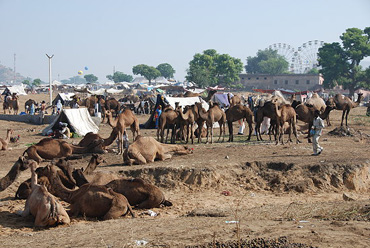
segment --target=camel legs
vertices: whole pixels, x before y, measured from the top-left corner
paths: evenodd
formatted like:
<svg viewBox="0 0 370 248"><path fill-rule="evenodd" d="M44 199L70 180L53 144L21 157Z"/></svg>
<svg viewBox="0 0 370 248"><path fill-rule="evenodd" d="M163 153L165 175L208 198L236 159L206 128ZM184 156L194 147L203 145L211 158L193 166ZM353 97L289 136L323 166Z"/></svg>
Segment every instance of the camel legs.
<svg viewBox="0 0 370 248"><path fill-rule="evenodd" d="M345 108L342 113L341 124L342 127L343 125L343 123L346 112L347 112Z"/></svg>
<svg viewBox="0 0 370 248"><path fill-rule="evenodd" d="M346 128L348 125L347 120L348 122L348 117L350 110L349 108L346 112L345 121L346 119Z"/></svg>
<svg viewBox="0 0 370 248"><path fill-rule="evenodd" d="M228 121L229 136L229 138L228 142L233 142L233 126L231 121Z"/></svg>

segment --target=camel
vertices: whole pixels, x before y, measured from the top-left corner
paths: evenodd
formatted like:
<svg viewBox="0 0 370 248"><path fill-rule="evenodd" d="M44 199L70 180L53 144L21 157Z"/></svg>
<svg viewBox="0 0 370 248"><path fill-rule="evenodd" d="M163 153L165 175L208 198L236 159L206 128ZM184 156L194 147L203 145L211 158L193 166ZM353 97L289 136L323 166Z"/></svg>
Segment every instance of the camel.
<svg viewBox="0 0 370 248"><path fill-rule="evenodd" d="M121 194L125 196L129 202L131 206L134 206L135 208L146 209L160 207L162 204L166 206L172 206L171 202L165 199L163 192L159 188L145 180L137 178L133 179L117 179L110 182L105 186L112 189L116 192Z"/></svg>
<svg viewBox="0 0 370 248"><path fill-rule="evenodd" d="M159 142L159 136L161 137L160 142L163 143L164 141L164 131L167 125L167 133L165 143L167 143L167 140L170 127L172 128L171 143L175 143L175 131L176 127L179 123L179 113L174 110L171 106L167 107L167 106L163 109L162 113L159 118L159 125L157 131L157 139Z"/></svg>
<svg viewBox="0 0 370 248"><path fill-rule="evenodd" d="M136 136L140 135L139 126L139 122L137 118L132 112L131 110L127 109L118 115L118 116L114 121L112 115L111 111L106 110L105 114L107 115L108 119L108 124L113 128L117 128L118 132L118 154L123 154L124 140L124 134L126 130L127 127L130 127L133 134L133 139L134 141Z"/></svg>
<svg viewBox="0 0 370 248"><path fill-rule="evenodd" d="M121 194L117 193L103 185L95 185L87 183L75 190L66 189L62 183L54 168L49 166L51 183L55 186L56 195L66 202L70 203L70 215L75 217L80 214L89 217L101 218L104 220L115 219L130 212L133 218L135 216L126 197Z"/></svg>
<svg viewBox="0 0 370 248"><path fill-rule="evenodd" d="M187 131L186 139L185 143L188 143L189 140L189 136L191 136L191 141L193 145L194 143L194 133L193 128L195 121L196 116L195 107L194 105L190 106L186 106L184 107L184 111L182 111L180 105L176 110L177 114L178 113L180 120L180 140L182 140L183 132L185 126L186 128L186 133ZM190 131L190 135L189 133Z"/></svg>
<svg viewBox="0 0 370 248"><path fill-rule="evenodd" d="M240 104L236 104L227 109L225 113L226 115L226 119L228 124L229 130L229 138L228 142L233 142L233 122L236 121L240 120L245 118L247 121L249 129L249 134L247 139L248 141L250 140L253 128L252 126L253 120L253 114L251 110L246 106Z"/></svg>
<svg viewBox="0 0 370 248"><path fill-rule="evenodd" d="M237 104L241 104L241 98L239 97L240 96L234 95L231 97L230 98L231 94L229 92L227 95L230 106L231 107Z"/></svg>
<svg viewBox="0 0 370 248"><path fill-rule="evenodd" d="M116 128L113 128L111 133L109 137L105 139L100 136L99 134L95 134L92 132L87 133L84 137L78 144L78 146L82 147L86 147L95 142L98 140L103 140L103 143L93 148L91 152L93 153L97 153L102 154L107 153L106 147L107 147L113 143L116 139L118 135L118 128L114 127Z"/></svg>
<svg viewBox="0 0 370 248"><path fill-rule="evenodd" d="M307 107L309 106L302 104L300 104L295 107L295 111L297 115L297 119L306 123L308 123L308 130L311 130L312 124L313 126L314 114L316 108L312 107ZM325 119L329 116L330 110L331 112L334 108L333 106L327 105L323 113L319 115L321 119ZM307 136L309 144L311 141L309 131Z"/></svg>
<svg viewBox="0 0 370 248"><path fill-rule="evenodd" d="M342 110L341 126L343 126L343 122L345 117L346 125L347 128L348 124L348 116L351 109L354 108L358 107L360 103L363 98L363 94L359 92L358 97L356 102L353 102L351 99L340 94L335 95L334 97L334 101L336 105L336 109L338 110Z"/></svg>
<svg viewBox="0 0 370 248"><path fill-rule="evenodd" d="M35 108L38 106L37 102L35 100L31 99L30 99L26 101L25 104L25 113L29 114L30 112L31 107L32 103L34 104Z"/></svg>
<svg viewBox="0 0 370 248"><path fill-rule="evenodd" d="M134 143L131 144L125 151L123 156L123 160L124 164L128 165L137 164L145 164L150 162L154 162L154 160L162 160L169 159L173 156L169 153L172 153L178 155L184 155L192 153L192 149L188 149L186 146L165 144L160 143L152 137L148 137L138 136Z"/></svg>
<svg viewBox="0 0 370 248"><path fill-rule="evenodd" d="M300 142L297 135L296 122L296 113L293 107L292 107L288 104L284 105L279 108L277 104L275 104L275 109L277 124L278 125L277 132L278 140L276 140L276 145L280 140L282 144L284 144L283 135L285 132L285 128L284 126L285 122L289 122L289 137L288 141L291 141L291 131L293 127L293 134L295 135L297 144L300 143Z"/></svg>
<svg viewBox="0 0 370 248"><path fill-rule="evenodd" d="M61 203L51 194L47 191L46 187L37 183L37 176L35 172L37 165L36 161L32 161L29 166L31 170L31 183L32 191L26 201L24 211L20 213L23 218L31 214L35 217L34 225L39 227L52 226L60 224L70 224L70 219L66 211Z"/></svg>
<svg viewBox="0 0 370 248"><path fill-rule="evenodd" d="M103 116L102 123L104 123L106 117L105 112L107 110L112 112L113 110L115 113L116 118L119 113L121 108L120 102L115 99L116 98L111 98L107 100L106 100L104 104L102 112L103 112Z"/></svg>
<svg viewBox="0 0 370 248"><path fill-rule="evenodd" d="M90 152L97 146L102 144L105 140L94 140L89 146L85 147L81 147L72 145L63 140L61 140L50 138L45 138L41 140L36 144L31 146L23 152L23 156L26 152L28 154L28 158L32 159L41 164L42 159L48 159L50 160L56 158L68 157L74 154L81 154Z"/></svg>
<svg viewBox="0 0 370 248"><path fill-rule="evenodd" d="M5 139L0 138L0 150L8 150L8 145L10 141L10 135L13 134L13 130L11 129L7 129L7 134Z"/></svg>
<svg viewBox="0 0 370 248"><path fill-rule="evenodd" d="M209 129L211 129L211 145L213 142L213 124L218 121L220 128L220 135L218 141L220 141L222 135L222 138L223 136L222 142L224 141L225 131L226 119L226 115L216 103L212 104L207 112L206 112L199 101L195 105L197 106L198 112L198 118L199 118L205 122L206 122L207 130L207 136L206 143L208 143L209 135ZM198 126L199 129L202 126Z"/></svg>
<svg viewBox="0 0 370 248"><path fill-rule="evenodd" d="M0 192L3 191L11 185L18 177L21 171L23 171L29 168L29 165L25 157L21 156L18 159L11 168L7 175L0 179Z"/></svg>
<svg viewBox="0 0 370 248"><path fill-rule="evenodd" d="M255 127L255 131L257 136L257 140L259 141L263 141L261 134L261 125L265 116L271 119L271 126L272 130L276 130L277 128L276 124L277 124L276 120L277 118L275 110L275 104L271 101L266 101L262 106L258 107L255 118L256 125ZM274 134L275 138L275 140L277 139L276 135L276 131Z"/></svg>
<svg viewBox="0 0 370 248"><path fill-rule="evenodd" d="M7 96L6 102L4 99L3 106L4 114L6 114L6 111L7 109L10 115L11 111L12 110L13 110L13 114L16 115L18 114L19 106L18 96L13 94L12 96Z"/></svg>

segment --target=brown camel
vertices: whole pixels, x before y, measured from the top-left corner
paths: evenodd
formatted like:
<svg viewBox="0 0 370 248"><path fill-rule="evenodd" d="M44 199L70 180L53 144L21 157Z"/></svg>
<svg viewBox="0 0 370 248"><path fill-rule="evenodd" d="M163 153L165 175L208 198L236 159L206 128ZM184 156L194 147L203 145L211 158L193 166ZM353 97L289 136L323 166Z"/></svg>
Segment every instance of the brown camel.
<svg viewBox="0 0 370 248"><path fill-rule="evenodd" d="M272 101L268 101L263 104L263 106L258 107L255 118L256 126L255 125L255 130L257 137L258 142L263 140L261 134L261 125L265 116L271 119L271 130L276 130L277 128L277 124L276 120L277 118L275 110L275 105ZM274 132L275 140L277 139L276 134L276 132Z"/></svg>
<svg viewBox="0 0 370 248"><path fill-rule="evenodd" d="M351 99L340 94L335 95L334 97L334 101L336 105L336 109L338 110L342 110L341 126L343 126L343 122L345 117L346 125L347 126L348 117L349 113L352 108L358 107L360 103L363 98L363 94L359 92L358 97L356 102L353 102Z"/></svg>
<svg viewBox="0 0 370 248"><path fill-rule="evenodd" d="M279 108L277 103L276 105L275 103L275 110L277 118L277 126L278 124L277 132L278 140L276 140L276 145L280 140L283 145L284 143L283 136L285 132L285 128L284 125L286 121L289 125L289 137L288 141L292 142L291 137L291 132L293 127L293 134L295 135L297 144L300 143L300 142L297 135L296 122L296 113L293 107L292 107L288 104L284 105Z"/></svg>
<svg viewBox="0 0 370 248"><path fill-rule="evenodd" d="M131 206L138 208L145 209L160 207L162 204L166 206L172 206L171 202L165 199L163 192L159 188L145 180L137 178L133 179L117 179L110 182L105 186L112 189L116 192L121 194L125 196L129 202Z"/></svg>
<svg viewBox="0 0 370 248"><path fill-rule="evenodd" d="M162 112L162 113L159 118L159 123L157 131L157 139L159 142L159 136L161 137L160 142L163 143L164 141L164 131L167 126L167 133L165 142L166 144L170 127L172 129L171 142L172 144L175 143L175 135L176 125L179 125L179 113L169 106L169 107L166 106Z"/></svg>
<svg viewBox="0 0 370 248"><path fill-rule="evenodd" d="M70 210L69 212L71 216L77 216L80 214L84 216L91 217L101 218L104 220L117 218L130 212L133 218L135 217L126 197L121 194L117 193L103 185L84 184L78 189L74 190L70 190L65 187L64 186L55 170L50 166L51 182L55 187L56 195L66 202L70 203Z"/></svg>
<svg viewBox="0 0 370 248"><path fill-rule="evenodd" d="M235 95L234 94L231 98L231 94L229 92L227 95L230 106L231 107L237 104L241 104L241 98L239 96Z"/></svg>
<svg viewBox="0 0 370 248"><path fill-rule="evenodd" d="M10 141L10 135L13 134L13 130L11 129L7 129L7 134L5 139L0 138L0 150L8 150L8 145Z"/></svg>
<svg viewBox="0 0 370 248"><path fill-rule="evenodd" d="M32 173L31 178L31 183L32 191L28 198L25 204L25 208L21 215L23 218L31 214L35 217L35 226L43 227L48 226L52 226L60 224L70 224L70 219L62 204L51 194L47 190L45 186L37 183L37 175L35 172L37 165L36 161L32 161L29 165Z"/></svg>
<svg viewBox="0 0 370 248"><path fill-rule="evenodd" d="M105 100L103 107L102 105L103 111L102 109L103 116L102 123L104 123L106 118L105 111L107 111L107 110L111 112L114 111L115 115L116 118L120 112L121 106L119 102L119 101L114 98L110 98L110 99Z"/></svg>
<svg viewBox="0 0 370 248"><path fill-rule="evenodd" d="M34 104L35 108L38 106L37 102L34 100L32 99L30 99L26 101L25 104L25 113L29 114L30 113L31 105Z"/></svg>
<svg viewBox="0 0 370 248"><path fill-rule="evenodd" d="M308 130L311 130L312 124L313 126L314 114L316 108L312 107L309 107L303 104L298 104L300 105L296 106L295 111L297 115L297 119L306 123L308 123ZM334 110L333 106L331 106L327 105L323 113L319 115L321 119L326 119L329 115L330 111ZM311 142L310 135L308 131L308 137L307 135L308 141L310 144Z"/></svg>
<svg viewBox="0 0 370 248"><path fill-rule="evenodd" d="M131 144L125 151L123 156L123 160L124 164L130 165L135 164L145 164L150 162L154 162L154 160L162 160L169 159L172 157L171 153L178 155L184 155L192 153L192 149L189 149L185 146L169 144L162 144L157 141L152 137L148 137L138 136L134 143Z"/></svg>
<svg viewBox="0 0 370 248"><path fill-rule="evenodd" d="M96 140L86 147L81 147L69 144L65 141L51 138L45 138L41 140L36 144L31 146L24 151L23 156L26 152L29 158L41 163L42 159L47 159L51 160L55 158L59 158L71 156L73 154L79 154L88 153L92 151L95 147L102 144L105 140Z"/></svg>
<svg viewBox="0 0 370 248"><path fill-rule="evenodd" d="M226 119L228 124L229 130L229 142L233 142L233 122L236 121L240 120L245 118L248 124L249 130L248 140L250 140L253 129L252 125L253 121L253 114L251 110L246 106L240 104L236 104L227 109L225 113L226 115Z"/></svg>
<svg viewBox="0 0 370 248"><path fill-rule="evenodd" d="M176 113L177 112L180 119L179 121L180 125L180 140L182 140L184 132L184 128L186 131L186 138L185 143L188 143L189 139L189 136L191 136L191 141L193 145L194 143L194 133L193 128L195 121L196 116L195 107L194 105L190 106L185 106L183 112L180 106L176 109Z"/></svg>
<svg viewBox="0 0 370 248"><path fill-rule="evenodd" d="M18 96L13 94L12 96L7 96L6 102L4 99L3 106L4 114L6 114L6 110L8 110L8 113L11 114L11 110L13 110L13 114L16 115L18 114L19 106Z"/></svg>
<svg viewBox="0 0 370 248"><path fill-rule="evenodd" d="M199 118L205 122L207 127L207 136L206 143L208 143L209 135L209 129L211 132L211 145L213 142L213 124L218 121L220 128L220 135L218 141L220 141L222 135L222 138L223 136L222 142L224 141L225 131L226 119L226 115L216 103L210 104L210 109L206 112L202 107L202 103L197 102L199 103L194 104L197 106L198 112L198 118ZM199 127L198 125L198 129L202 127L201 126Z"/></svg>
<svg viewBox="0 0 370 248"><path fill-rule="evenodd" d="M108 118L108 124L113 128L117 128L118 132L118 154L123 154L124 142L124 134L126 131L126 127L130 127L133 134L133 139L134 141L136 136L140 135L139 126L139 122L137 118L130 109L126 109L121 113L119 114L117 118L113 121L112 113L111 111L107 111L105 112Z"/></svg>
<svg viewBox="0 0 370 248"><path fill-rule="evenodd" d="M18 177L21 171L23 171L29 168L29 164L25 158L26 157L20 156L16 162L14 164L10 170L7 174L7 175L0 179L0 192L3 191L11 185Z"/></svg>
<svg viewBox="0 0 370 248"><path fill-rule="evenodd" d="M97 146L93 148L92 153L97 153L102 154L107 153L106 147L107 147L113 143L116 139L118 135L118 128L116 127L114 128L113 128L111 133L109 137L105 139L100 136L99 134L95 134L92 132L87 133L84 137L78 144L78 146L82 147L86 147L95 142L98 140L104 140L104 142L100 145Z"/></svg>

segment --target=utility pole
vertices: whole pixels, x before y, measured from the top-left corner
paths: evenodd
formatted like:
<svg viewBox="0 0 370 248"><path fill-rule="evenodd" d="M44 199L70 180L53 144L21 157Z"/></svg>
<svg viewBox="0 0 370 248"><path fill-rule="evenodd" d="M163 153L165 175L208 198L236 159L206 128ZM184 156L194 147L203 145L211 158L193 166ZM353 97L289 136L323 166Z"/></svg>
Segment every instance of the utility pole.
<svg viewBox="0 0 370 248"><path fill-rule="evenodd" d="M52 74L51 69L51 59L52 59L54 55L50 56L47 54L45 55L48 57L49 61L49 86L50 102L50 107L52 104L52 81L51 77L52 79L51 72Z"/></svg>

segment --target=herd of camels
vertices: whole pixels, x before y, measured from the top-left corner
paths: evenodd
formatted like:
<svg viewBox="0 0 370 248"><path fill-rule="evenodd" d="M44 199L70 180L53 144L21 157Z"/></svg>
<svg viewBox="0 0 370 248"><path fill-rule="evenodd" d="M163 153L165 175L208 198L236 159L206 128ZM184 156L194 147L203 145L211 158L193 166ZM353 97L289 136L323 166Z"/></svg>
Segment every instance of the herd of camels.
<svg viewBox="0 0 370 248"><path fill-rule="evenodd" d="M287 103L285 99L273 96L261 103L255 112L243 104L240 97L236 95L229 98L230 106L226 111L222 110L218 104L209 101L209 110L205 110L200 102L182 109L178 104L175 108L166 105L160 117L157 138L141 136L138 119L132 111L128 109L114 115L118 110L113 107L105 110L106 122L113 128L108 138L103 138L99 134L89 133L76 145L70 144L64 140L49 138L41 139L38 143L27 148L4 177L0 179L0 191L5 190L16 180L21 172L29 169L31 173L31 178L21 184L15 194L16 199L26 199L24 210L17 213L22 216L33 215L35 220L34 225L42 227L70 223L70 218L80 215L104 220L117 218L128 213L135 217L132 208L147 209L162 206L172 206L171 202L167 200L160 189L148 181L138 178L126 179L110 173L95 172L96 167L103 161L103 154L107 152L106 148L118 139L118 154L122 155L124 164L128 165L149 163L158 160L170 159L174 155L184 155L191 154L193 150L185 145L169 144L164 143L164 129L172 129L171 144L177 140L176 127L180 128L179 137L184 143L194 142L194 125L198 125L197 136L200 143L202 139L203 126L206 126L206 142L213 143L213 124L217 122L220 128L219 141L224 141L226 122L229 128L229 141L233 142L233 122L245 119L249 127L249 132L247 140L251 139L253 119L258 140L262 140L260 129L264 117L269 117L271 121L271 131L274 135L276 142L283 142L283 134L289 129L289 142L292 130L299 143L296 127L297 119L311 125L314 117L314 113L316 109L321 111L321 118L329 120L329 113L334 109L343 110L341 125L345 122L347 127L348 115L351 109L357 107L362 99L362 94L359 94L358 100L354 102L348 98L337 95L325 102L315 93L309 102L301 103L293 99L291 103ZM87 167L78 169L71 165L68 158L75 154L93 154ZM13 130L9 129L5 139L0 138L1 150L7 150L11 135ZM129 145L127 141L127 127L131 129L133 142ZM69 211L65 210L59 199L69 203ZM210 100L214 92L210 92L205 100ZM46 166L41 166L42 162L47 162Z"/></svg>

